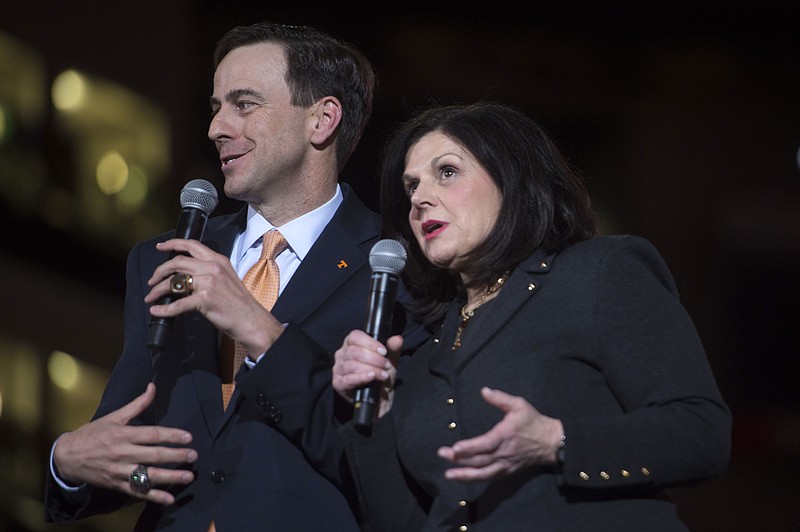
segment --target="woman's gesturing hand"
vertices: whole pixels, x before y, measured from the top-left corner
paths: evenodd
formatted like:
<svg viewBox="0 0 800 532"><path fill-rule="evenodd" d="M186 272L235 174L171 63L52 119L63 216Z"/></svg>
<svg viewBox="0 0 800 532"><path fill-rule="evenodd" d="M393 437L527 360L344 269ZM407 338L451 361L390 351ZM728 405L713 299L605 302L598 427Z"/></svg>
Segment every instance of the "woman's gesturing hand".
<svg viewBox="0 0 800 532"><path fill-rule="evenodd" d="M485 401L506 413L503 419L487 432L479 436L459 441L450 446L441 447L437 452L440 457L450 461L456 466L447 470L445 474L446 478L464 481L477 481L486 480L511 474L523 468L535 465L551 465L557 462L556 454L562 440L563 426L560 420L543 415L524 399L501 391L484 387L480 390Z"/></svg>

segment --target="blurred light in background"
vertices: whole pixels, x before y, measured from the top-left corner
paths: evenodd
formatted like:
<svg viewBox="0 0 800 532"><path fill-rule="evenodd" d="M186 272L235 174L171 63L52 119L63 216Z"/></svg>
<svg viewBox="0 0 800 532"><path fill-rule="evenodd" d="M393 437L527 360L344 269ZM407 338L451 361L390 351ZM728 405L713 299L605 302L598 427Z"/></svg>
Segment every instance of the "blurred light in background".
<svg viewBox="0 0 800 532"><path fill-rule="evenodd" d="M19 220L25 229L34 224L63 231L64 235L112 256L126 253L134 242L174 227L175 202L167 202L158 187L167 183L171 169L171 134L166 113L142 95L114 81L91 72L74 69L65 70L48 79L53 68L36 49L0 31L0 208L12 223ZM65 323L51 324L39 316L31 329L56 325L40 335L27 336L11 327L8 335L0 334L0 453L0 469L5 487L0 493L0 530L5 530L6 516L14 515L14 523L24 523L27 531L42 528L41 486L50 445L58 435L90 421L109 375L108 371L86 360L99 357L98 353L68 352L55 331ZM89 317L97 308L82 312L69 296L51 291L33 297L46 282L32 276L24 295L45 306L40 316L54 315L51 308L69 304L70 312ZM130 514L100 517L86 525L89 529L106 530L131 529ZM79 319L76 333L90 339L107 333L83 325ZM6 290L3 303L6 312L17 312L18 302ZM116 357L121 346L115 343L103 356ZM63 265L62 277L76 274ZM30 243L45 249L45 240ZM10 282L20 284L21 277L12 276Z"/></svg>
<svg viewBox="0 0 800 532"><path fill-rule="evenodd" d="M174 205L165 206L158 187L167 181L171 167L171 134L166 114L148 99L121 84L94 74L75 69L64 70L48 83L46 65L36 50L5 34L0 33L0 198L13 216L38 218L49 226L68 232L105 248L111 243L118 253L126 252L134 242L165 230L172 225ZM42 137L47 137L49 148L43 151Z"/></svg>
<svg viewBox="0 0 800 532"><path fill-rule="evenodd" d="M8 121L10 117L9 117L4 108L0 104L0 146L4 141L10 134L11 127Z"/></svg>
<svg viewBox="0 0 800 532"><path fill-rule="evenodd" d="M83 79L75 70L69 70L62 73L54 82L52 86L52 98L54 106L59 110L67 112L76 111L83 107L86 102L86 87Z"/></svg>
<svg viewBox="0 0 800 532"><path fill-rule="evenodd" d="M9 209L21 216L32 214L38 197L46 183L46 170L43 157L39 146L27 146L18 140L23 132L42 128L47 106L45 65L38 53L32 48L9 36L0 32L0 195L9 199L8 203Z"/></svg>
<svg viewBox="0 0 800 532"><path fill-rule="evenodd" d="M146 173L139 166L131 165L127 169L128 171L124 185L120 190L116 192L115 197L119 210L124 213L133 212L140 208L147 198L148 188L148 183Z"/></svg>
<svg viewBox="0 0 800 532"><path fill-rule="evenodd" d="M7 106L17 112L17 117L23 127L29 128L38 126L42 121L47 107L46 96L44 91L46 74L44 62L36 50L6 34L0 32L0 102L4 102Z"/></svg>
<svg viewBox="0 0 800 532"><path fill-rule="evenodd" d="M42 383L40 378L41 360L32 346L20 340L6 337L0 337L0 397L2 397L2 423L11 423L26 433L32 434L39 430L42 419Z"/></svg>
<svg viewBox="0 0 800 532"><path fill-rule="evenodd" d="M57 436L90 420L108 377L108 372L61 351L54 351L44 364L45 357L37 348L21 340L0 335L0 432L5 436L0 441L0 468L3 472L3 483L7 491L4 500L0 497L0 517L12 516L17 524L24 524L24 530L43 530L41 490L49 447ZM106 516L95 518L87 523L87 530L118 530L131 529L133 514L129 512L118 516ZM69 526L70 531L84 529L83 525ZM0 530L4 530L4 520L0 519ZM52 524L48 529L62 529Z"/></svg>
<svg viewBox="0 0 800 532"><path fill-rule="evenodd" d="M124 158L115 150L111 150L102 155L97 165L96 176L98 186L105 195L113 195L121 191L126 185L129 175L129 170L128 165Z"/></svg>
<svg viewBox="0 0 800 532"><path fill-rule="evenodd" d="M67 70L58 75L52 85L51 92L56 124L72 141L75 168L73 209L81 213L80 226L100 236L119 238L127 244L159 230L147 224L143 233L132 234L128 216L139 216L146 220L164 220L146 201L149 195L166 176L170 167L170 134L165 114L143 97L116 83L78 70ZM130 179L135 166L135 179Z"/></svg>
<svg viewBox="0 0 800 532"><path fill-rule="evenodd" d="M108 372L75 356L59 351L53 351L47 361L47 375L49 383L55 385L48 388L48 418L52 434L57 435L82 425L90 420L93 414L109 376Z"/></svg>
<svg viewBox="0 0 800 532"><path fill-rule="evenodd" d="M33 345L21 340L0 335L0 422L14 426L27 434L34 434L42 430L46 420L52 425L44 428L46 433L57 434L80 425L90 420L109 375L105 370L62 351L55 351L47 358L45 372L45 357Z"/></svg>
<svg viewBox="0 0 800 532"><path fill-rule="evenodd" d="M80 379L80 372L77 361L71 356L66 353L59 351L54 351L48 359L48 373L50 380L60 388L67 391L74 390Z"/></svg>

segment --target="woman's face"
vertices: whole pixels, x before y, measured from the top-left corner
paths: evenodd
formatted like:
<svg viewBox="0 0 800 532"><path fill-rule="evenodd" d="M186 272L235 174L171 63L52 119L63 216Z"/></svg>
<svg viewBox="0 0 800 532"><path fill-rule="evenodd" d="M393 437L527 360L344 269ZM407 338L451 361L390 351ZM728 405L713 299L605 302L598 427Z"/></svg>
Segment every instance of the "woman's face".
<svg viewBox="0 0 800 532"><path fill-rule="evenodd" d="M441 132L435 131L423 136L410 148L406 156L403 184L411 202L409 220L412 231L422 251L432 264L459 273L465 272L468 268L463 259L473 249L485 239L495 225L502 203L500 191L489 175L468 150Z"/></svg>

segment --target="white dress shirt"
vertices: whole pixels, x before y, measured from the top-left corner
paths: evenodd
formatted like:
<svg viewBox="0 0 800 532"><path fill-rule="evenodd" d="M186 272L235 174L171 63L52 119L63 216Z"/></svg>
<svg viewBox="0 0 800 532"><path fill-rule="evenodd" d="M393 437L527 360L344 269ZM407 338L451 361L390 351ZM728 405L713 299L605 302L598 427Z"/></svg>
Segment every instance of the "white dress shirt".
<svg viewBox="0 0 800 532"><path fill-rule="evenodd" d="M344 198L340 187L337 183L336 193L329 201L317 208L276 228L252 207L248 206L246 230L236 236L231 255L231 262L241 280L246 273L259 259L262 251L264 233L274 229L279 230L287 242L287 247L275 258L280 274L279 296L319 236L332 218ZM254 363L249 357L245 358L245 364L252 369L266 354L261 352Z"/></svg>

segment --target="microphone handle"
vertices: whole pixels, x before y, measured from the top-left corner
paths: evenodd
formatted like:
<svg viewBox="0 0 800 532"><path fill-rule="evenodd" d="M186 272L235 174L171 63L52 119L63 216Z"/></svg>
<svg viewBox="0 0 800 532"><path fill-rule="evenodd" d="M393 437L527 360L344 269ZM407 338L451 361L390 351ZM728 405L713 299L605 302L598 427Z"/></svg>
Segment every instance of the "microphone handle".
<svg viewBox="0 0 800 532"><path fill-rule="evenodd" d="M206 212L199 208L193 207L184 207L180 214L174 238L200 240L204 232L208 216Z"/></svg>
<svg viewBox="0 0 800 532"><path fill-rule="evenodd" d="M383 272L375 272L372 274L368 308L368 316L365 328L365 332L384 344L391 332L393 308L396 298L399 276ZM353 416L356 428L362 430L371 428L377 411L376 408L380 399L381 381L373 381L368 386L358 389L355 395Z"/></svg>
<svg viewBox="0 0 800 532"><path fill-rule="evenodd" d="M174 238L201 240L209 214L199 208L185 207L180 214ZM165 346L174 324L174 318L170 317L164 318L157 318L153 317L149 324L147 347L154 352L160 352ZM165 305L173 302L175 297L171 294L167 294L156 302L160 305ZM171 252L168 260L175 257L178 253Z"/></svg>

